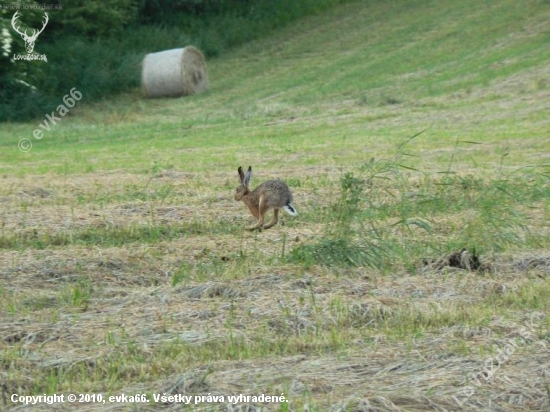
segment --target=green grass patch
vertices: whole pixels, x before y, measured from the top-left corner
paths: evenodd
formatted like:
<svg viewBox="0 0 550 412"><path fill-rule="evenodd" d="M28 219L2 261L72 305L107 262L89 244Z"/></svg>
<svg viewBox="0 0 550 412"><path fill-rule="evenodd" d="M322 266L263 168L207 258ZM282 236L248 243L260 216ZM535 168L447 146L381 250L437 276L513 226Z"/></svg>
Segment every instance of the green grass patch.
<svg viewBox="0 0 550 412"><path fill-rule="evenodd" d="M122 227L114 227L106 223L102 228L91 227L64 232L48 233L31 230L17 234L5 234L0 237L0 249L21 249L25 248L42 249L50 247L62 247L74 245L88 246L93 245L104 247L121 246L134 243L149 243L154 244L164 241L169 241L177 238L202 234L209 235L236 233L237 227L233 225L229 226L222 223L214 224L207 224L203 222L198 221L185 223L179 226L169 225L142 225L132 224Z"/></svg>

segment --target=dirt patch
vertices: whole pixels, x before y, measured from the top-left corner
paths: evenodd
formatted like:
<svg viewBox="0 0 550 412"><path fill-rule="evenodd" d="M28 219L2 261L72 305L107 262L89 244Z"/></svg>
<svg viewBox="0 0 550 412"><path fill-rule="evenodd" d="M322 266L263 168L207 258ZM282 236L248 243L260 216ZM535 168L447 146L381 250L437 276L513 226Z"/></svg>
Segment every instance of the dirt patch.
<svg viewBox="0 0 550 412"><path fill-rule="evenodd" d="M480 271L482 272L490 270L490 266L481 264L480 258L475 253L471 254L466 249L462 249L443 256L437 259L422 259L422 265L431 270L441 270L447 267L461 269L471 271Z"/></svg>

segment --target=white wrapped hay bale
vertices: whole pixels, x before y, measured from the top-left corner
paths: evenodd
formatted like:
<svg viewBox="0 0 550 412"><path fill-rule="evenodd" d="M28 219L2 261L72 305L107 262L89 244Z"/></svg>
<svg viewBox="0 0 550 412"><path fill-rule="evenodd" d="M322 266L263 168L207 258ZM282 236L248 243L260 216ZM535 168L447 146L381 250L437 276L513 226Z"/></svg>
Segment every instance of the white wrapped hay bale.
<svg viewBox="0 0 550 412"><path fill-rule="evenodd" d="M144 92L147 97L171 97L194 94L205 90L208 86L208 76L204 56L199 50L192 46L188 46L184 48L173 49L160 52L147 54L143 60L141 81Z"/></svg>

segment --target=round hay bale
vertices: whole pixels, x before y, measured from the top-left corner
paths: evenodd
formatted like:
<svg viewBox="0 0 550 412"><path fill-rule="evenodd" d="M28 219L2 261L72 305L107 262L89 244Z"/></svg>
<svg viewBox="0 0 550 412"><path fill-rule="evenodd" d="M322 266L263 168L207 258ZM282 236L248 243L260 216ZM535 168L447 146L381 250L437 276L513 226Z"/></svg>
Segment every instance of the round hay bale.
<svg viewBox="0 0 550 412"><path fill-rule="evenodd" d="M208 76L204 56L199 50L192 46L188 46L184 48L173 49L160 52L147 54L143 60L142 65L142 74L141 78L143 91L147 97L174 97L194 94L204 90L208 87Z"/></svg>

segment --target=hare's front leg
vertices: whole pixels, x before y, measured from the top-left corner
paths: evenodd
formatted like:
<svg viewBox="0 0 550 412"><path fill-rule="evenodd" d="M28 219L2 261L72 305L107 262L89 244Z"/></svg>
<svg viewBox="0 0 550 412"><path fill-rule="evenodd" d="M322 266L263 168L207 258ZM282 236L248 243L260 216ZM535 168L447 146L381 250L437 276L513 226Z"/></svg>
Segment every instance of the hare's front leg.
<svg viewBox="0 0 550 412"><path fill-rule="evenodd" d="M258 212L257 221L256 225L246 228L248 230L252 231L262 227L264 223L264 220L265 214L269 208L266 203L264 197L263 193L259 199Z"/></svg>
<svg viewBox="0 0 550 412"><path fill-rule="evenodd" d="M266 230L272 227L277 224L278 220L278 215L279 209L274 209L274 213L273 218L271 222L264 226L264 230L265 228Z"/></svg>

